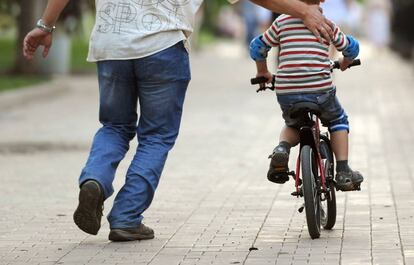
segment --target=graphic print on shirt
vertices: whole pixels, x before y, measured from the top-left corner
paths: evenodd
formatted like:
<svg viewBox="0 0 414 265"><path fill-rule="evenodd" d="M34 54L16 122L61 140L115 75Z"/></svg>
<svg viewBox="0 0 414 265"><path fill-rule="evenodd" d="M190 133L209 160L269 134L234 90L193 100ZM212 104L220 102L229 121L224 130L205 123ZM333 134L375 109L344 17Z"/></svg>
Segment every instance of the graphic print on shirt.
<svg viewBox="0 0 414 265"><path fill-rule="evenodd" d="M182 12L182 7L189 5L190 0L127 0L123 1L109 1L102 5L102 6L97 13L97 31L100 33L105 33L120 34L125 33L131 30L137 30L149 32L156 32L174 27L179 27L181 23L183 25L185 16Z"/></svg>

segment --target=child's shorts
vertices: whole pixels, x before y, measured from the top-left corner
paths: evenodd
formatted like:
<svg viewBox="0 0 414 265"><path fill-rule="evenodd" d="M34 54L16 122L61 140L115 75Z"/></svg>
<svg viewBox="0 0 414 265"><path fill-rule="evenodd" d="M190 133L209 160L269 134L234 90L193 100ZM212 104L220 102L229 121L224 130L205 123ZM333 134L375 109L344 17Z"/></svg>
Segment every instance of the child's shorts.
<svg viewBox="0 0 414 265"><path fill-rule="evenodd" d="M321 93L313 94L297 94L277 95L277 99L280 106L282 110L282 114L284 119L287 126L299 129L300 123L300 119L290 117L289 112L290 108L296 103L301 102L312 102L317 104L320 108L321 113L320 118L322 125L328 127L330 132L334 132L338 131L345 130L349 131L349 126L348 117L340 104L336 95L336 90L335 88L329 91Z"/></svg>

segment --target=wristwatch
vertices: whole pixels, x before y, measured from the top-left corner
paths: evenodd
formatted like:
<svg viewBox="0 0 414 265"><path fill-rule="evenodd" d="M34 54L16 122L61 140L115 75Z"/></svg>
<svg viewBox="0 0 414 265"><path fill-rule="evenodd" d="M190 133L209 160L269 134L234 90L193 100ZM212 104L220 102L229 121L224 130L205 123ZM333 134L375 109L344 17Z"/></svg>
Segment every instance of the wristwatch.
<svg viewBox="0 0 414 265"><path fill-rule="evenodd" d="M55 29L57 27L53 26L47 26L42 19L39 19L36 24L36 28L38 28L43 31L48 33L52 33Z"/></svg>

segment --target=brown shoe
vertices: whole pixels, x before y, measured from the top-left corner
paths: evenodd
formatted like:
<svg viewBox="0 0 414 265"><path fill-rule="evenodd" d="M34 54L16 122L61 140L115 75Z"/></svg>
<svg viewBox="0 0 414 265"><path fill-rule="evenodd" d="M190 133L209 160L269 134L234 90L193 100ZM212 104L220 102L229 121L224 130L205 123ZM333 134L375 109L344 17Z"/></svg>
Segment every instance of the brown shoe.
<svg viewBox="0 0 414 265"><path fill-rule="evenodd" d="M102 189L99 183L93 180L87 180L81 187L79 194L79 204L73 216L74 221L77 226L83 231L89 234L96 235L100 228L101 224L101 220L103 213L103 207L104 197Z"/></svg>
<svg viewBox="0 0 414 265"><path fill-rule="evenodd" d="M140 240L153 239L154 237L154 233L153 229L150 228L141 223L138 228L117 228L111 229L111 230L109 234L109 240L117 242L128 241Z"/></svg>

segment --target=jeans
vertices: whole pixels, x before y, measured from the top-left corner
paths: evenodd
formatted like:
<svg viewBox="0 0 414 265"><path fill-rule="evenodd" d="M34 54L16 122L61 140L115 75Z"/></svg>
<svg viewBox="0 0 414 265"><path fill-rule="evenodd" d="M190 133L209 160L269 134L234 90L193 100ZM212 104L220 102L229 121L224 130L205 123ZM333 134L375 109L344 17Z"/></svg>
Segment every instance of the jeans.
<svg viewBox="0 0 414 265"><path fill-rule="evenodd" d="M173 146L178 135L185 95L190 78L189 59L183 43L179 43L156 54L139 59L102 61L98 62L98 72L100 99L99 119L102 126L95 135L88 160L80 175L79 185L88 180L96 180L103 189L105 199L112 195L114 191L112 184L117 167L129 149L129 142L137 135L138 145L135 155L127 171L125 183L116 196L112 209L108 216L108 220L111 228L134 228L139 226L143 218L142 213L148 208L151 203L161 175L169 151ZM139 121L137 111L139 101Z"/></svg>
<svg viewBox="0 0 414 265"><path fill-rule="evenodd" d="M320 93L285 94L287 95L277 95L277 99L282 111L282 115L284 119L287 126L296 128L300 130L298 124L301 124L300 117L290 117L290 111L291 107L296 103L301 102L312 102L318 105L321 112L320 119L323 125L327 127L331 133L336 131L345 130L349 131L349 126L348 117L346 113L342 107L336 95L336 90L335 88L329 91Z"/></svg>

